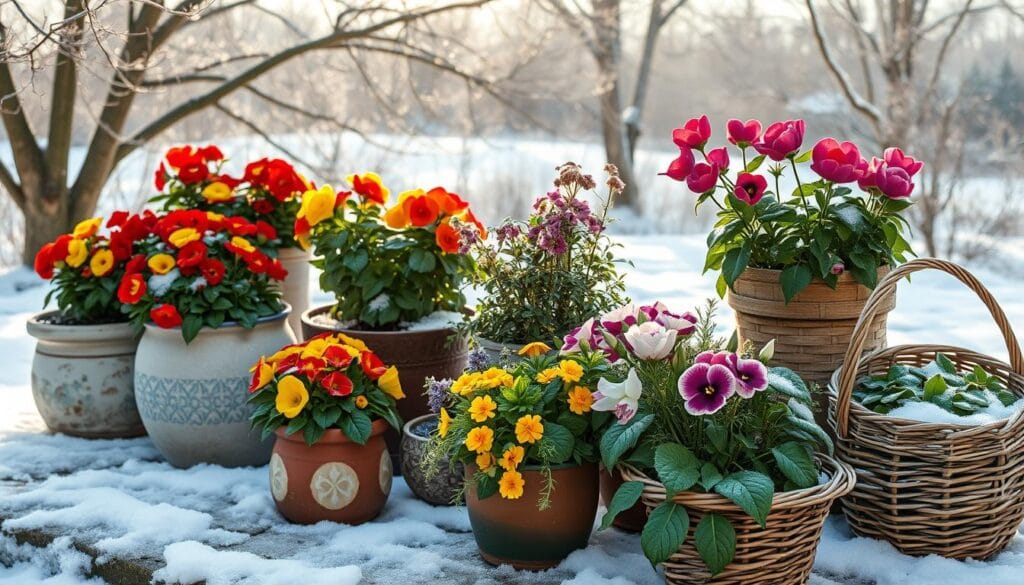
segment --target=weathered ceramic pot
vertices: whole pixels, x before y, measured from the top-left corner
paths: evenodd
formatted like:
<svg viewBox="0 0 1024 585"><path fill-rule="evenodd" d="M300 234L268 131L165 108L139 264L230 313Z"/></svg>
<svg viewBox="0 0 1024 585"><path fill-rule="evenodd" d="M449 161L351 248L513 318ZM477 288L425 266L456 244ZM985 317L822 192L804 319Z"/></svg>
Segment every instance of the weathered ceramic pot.
<svg viewBox="0 0 1024 585"><path fill-rule="evenodd" d="M490 364L498 364L502 355L507 354L510 362L515 363L524 359L517 353L525 346L521 344L515 344L495 342L485 338L477 337L476 341L480 349L484 350Z"/></svg>
<svg viewBox="0 0 1024 585"><path fill-rule="evenodd" d="M383 509L392 487L393 469L382 435L389 426L382 420L376 420L373 424L371 436L365 445L354 443L339 429L328 429L321 439L312 446L307 446L300 431L288 437L283 428L276 430L277 437L269 465L271 492L279 512L292 523L310 524L325 520L349 524L359 524L376 518Z"/></svg>
<svg viewBox="0 0 1024 585"><path fill-rule="evenodd" d="M473 533L484 560L493 565L509 564L518 569L543 570L557 565L575 550L586 547L593 528L599 499L597 464L586 464L581 466L565 465L551 467L551 474L556 486L550 497L550 507L543 511L538 509L538 503L545 481L538 467L524 466L520 470L525 481L524 492L520 498L512 500L503 498L497 493L483 501L477 498L475 483L471 480L476 471L476 465L467 466L466 477L468 484L466 501Z"/></svg>
<svg viewBox="0 0 1024 585"><path fill-rule="evenodd" d="M436 470L428 470L425 464L425 457L430 435L437 426L437 415L427 414L408 421L404 426L400 454L402 476L413 493L421 499L433 505L451 505L461 491L464 483L464 470L462 464L457 464L453 467L447 457L438 461Z"/></svg>
<svg viewBox="0 0 1024 585"><path fill-rule="evenodd" d="M190 344L185 345L180 328L163 329L149 322L140 341L135 366L135 385L139 411L144 425L155 445L171 464L177 467L188 467L202 462L231 467L265 465L269 459L272 441L260 441L259 432L250 430L248 397L249 369L261 355L269 355L296 340L286 321L288 307L282 313L261 319L253 329L247 329L236 323L227 322L217 329L203 328Z"/></svg>
<svg viewBox="0 0 1024 585"><path fill-rule="evenodd" d="M133 378L135 355L139 340L128 323L116 323L96 325L63 325L49 322L59 314L56 310L33 315L27 322L27 330L37 341L31 372L31 382L34 400L44 422L52 431L85 438L118 438L139 436L145 433L136 405Z"/></svg>
<svg viewBox="0 0 1024 585"><path fill-rule="evenodd" d="M282 300L291 306L291 312L288 317L288 323L298 340L302 332L301 325L301 316L310 306L310 263L311 255L310 251L299 248L284 248L279 251L278 257L288 274L283 282L279 284L282 295Z"/></svg>
<svg viewBox="0 0 1024 585"><path fill-rule="evenodd" d="M468 345L466 336L451 328L407 331L369 331L329 327L316 320L316 316L329 311L333 305L326 305L308 310L302 316L303 339L307 339L322 333L340 332L362 341L387 364L396 366L400 381L406 397L397 403L400 418L407 421L431 412L423 390L426 377L443 378L457 378L465 370L467 363ZM398 454L401 434L390 429L385 435L395 466L399 465Z"/></svg>
<svg viewBox="0 0 1024 585"><path fill-rule="evenodd" d="M639 501L630 508L618 514L613 522L613 526L627 532L636 533L641 532L647 519L647 511L644 505ZM617 469L611 472L607 471L602 465L600 469L600 494L602 503L607 507L619 488L626 481L621 477L621 472Z"/></svg>

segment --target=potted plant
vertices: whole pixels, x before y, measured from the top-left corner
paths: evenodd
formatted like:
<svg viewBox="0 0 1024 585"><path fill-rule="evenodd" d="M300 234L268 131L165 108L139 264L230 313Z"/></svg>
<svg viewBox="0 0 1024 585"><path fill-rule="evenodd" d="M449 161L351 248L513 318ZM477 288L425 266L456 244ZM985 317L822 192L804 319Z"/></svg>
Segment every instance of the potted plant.
<svg viewBox="0 0 1024 585"><path fill-rule="evenodd" d="M36 313L27 322L27 332L38 340L32 364L32 391L37 408L47 427L56 432L87 438L137 437L145 433L137 410L133 380L134 361L139 338L121 311L119 284L132 254L135 239L147 231L152 216L129 215L125 212L114 212L102 231L103 218L82 220L72 231L41 247L35 258L34 267L40 277L50 281L53 287L47 295L45 305L55 298L58 309Z"/></svg>
<svg viewBox="0 0 1024 585"><path fill-rule="evenodd" d="M385 365L362 341L339 333L318 335L302 343L288 345L255 363L249 388L252 426L266 436L277 434L270 462L270 483L272 496L280 513L291 522L309 524L327 520L349 524L359 524L375 518L383 509L392 486L392 464L382 435L388 426L397 429L401 427L395 401L404 397L396 367Z"/></svg>
<svg viewBox="0 0 1024 585"><path fill-rule="evenodd" d="M135 361L135 386L140 415L147 431L157 448L174 466L187 467L202 462L231 466L263 465L268 461L271 445L249 429L245 389L249 380L248 370L253 358L295 341L286 319L289 309L279 298L279 290L272 282L286 276L281 263L262 250L256 226L245 219L196 210L176 210L154 219L151 231L136 243L138 253L130 260L119 287L125 291L122 308L138 332L144 330Z"/></svg>
<svg viewBox="0 0 1024 585"><path fill-rule="evenodd" d="M465 253L468 243L487 234L464 200L440 187L425 191L418 189L402 193L391 208L384 207L390 194L375 173L348 176L353 191L335 192L329 185L305 194L296 222L295 235L304 246L313 246L316 258L312 264L321 270L320 287L335 296L337 302L308 310L302 318L305 337L337 331L362 340L386 362L398 366L404 388L422 388L426 378L454 378L465 368L467 348L465 337L455 327L461 322L466 301L462 289L464 280L476 269L473 259ZM429 412L425 396L414 394L399 405L400 415L407 421ZM398 434L389 436L389 444L397 465Z"/></svg>
<svg viewBox="0 0 1024 585"><path fill-rule="evenodd" d="M483 559L492 564L511 564L514 568L543 569L556 565L575 550L586 546L593 527L598 501L597 437L610 416L592 411L592 391L599 377L607 371L607 363L602 354L590 352L560 359L549 354L525 359L509 366L466 372L451 385L451 407L441 407L439 430L430 450L466 467L466 501L473 532Z"/></svg>
<svg viewBox="0 0 1024 585"><path fill-rule="evenodd" d="M162 204L165 210L196 209L247 219L256 226L257 233L267 241L266 252L281 261L288 274L280 284L283 298L292 308L288 321L296 335L301 334L301 314L309 307L309 253L293 238L293 227L301 202L301 195L313 185L285 160L264 158L246 164L242 177L234 178L224 172L225 157L217 146L194 147L186 145L171 148L166 153L155 174L155 185L160 194L150 200Z"/></svg>
<svg viewBox="0 0 1024 585"><path fill-rule="evenodd" d="M494 244L480 240L471 247L481 269L474 274L474 283L483 291L470 330L495 362L503 351L514 356L530 341L553 342L590 316L604 313L624 302L624 284L615 267L615 246L605 232L610 221L608 214L615 198L624 188L614 165L605 165L607 194L600 201L600 209L595 212L583 197L596 189L596 181L573 162L558 167L559 176L554 182L555 189L534 201L533 214L525 221L505 220L495 231Z"/></svg>
<svg viewBox="0 0 1024 585"><path fill-rule="evenodd" d="M914 177L923 165L896 148L886 149L882 158L864 159L856 144L824 138L810 150L800 153L805 131L804 120L777 121L763 130L757 120L727 122L727 140L739 149L739 161L724 147L708 149L711 127L706 115L672 131L680 155L663 174L686 184L697 196L697 207L710 201L718 208L715 228L709 236L705 270L719 270L718 291L736 312L739 338L758 347L776 338L775 362L796 371L804 378L824 386L841 361L852 330L869 294L881 275L914 253L903 235L907 223L900 215L910 204ZM893 308L894 297L890 296L872 327L867 352L885 347L886 314ZM779 179L791 171L796 187L785 194ZM809 172L800 167L809 162Z"/></svg>
<svg viewBox="0 0 1024 585"><path fill-rule="evenodd" d="M687 335L638 313L635 325L624 324L623 340L605 335L617 363L615 371L598 382L593 409L614 411L618 420L603 433L600 443L602 461L609 470L621 465L624 482L611 500L601 526L608 526L616 514L642 500L649 513L641 534L642 551L653 564L662 563L668 584L739 583L764 585L803 584L809 577L823 523L834 500L853 489L853 470L819 451L832 448L829 438L815 422L809 406L811 398L804 382L791 370L768 366L771 345L756 358L724 348L713 337L712 310L701 311L693 334ZM786 562L779 562L779 551L785 551Z"/></svg>

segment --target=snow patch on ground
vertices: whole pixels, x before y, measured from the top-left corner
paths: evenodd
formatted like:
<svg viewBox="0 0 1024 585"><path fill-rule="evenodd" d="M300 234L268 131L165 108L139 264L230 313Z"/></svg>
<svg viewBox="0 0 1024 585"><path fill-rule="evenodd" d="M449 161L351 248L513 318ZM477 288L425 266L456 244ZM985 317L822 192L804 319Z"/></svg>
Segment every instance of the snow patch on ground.
<svg viewBox="0 0 1024 585"><path fill-rule="evenodd" d="M204 581L209 585L293 585L298 579L305 585L356 585L362 580L362 571L357 567L312 568L298 561L290 560L265 559L247 552L221 551L194 541L185 541L172 544L164 550L166 566L154 573L154 579L162 582L187 584Z"/></svg>
<svg viewBox="0 0 1024 585"><path fill-rule="evenodd" d="M71 538L61 536L48 546L42 549L16 543L13 538L0 533L0 585L105 585L101 579L84 577L91 570L92 561L88 556L71 547Z"/></svg>

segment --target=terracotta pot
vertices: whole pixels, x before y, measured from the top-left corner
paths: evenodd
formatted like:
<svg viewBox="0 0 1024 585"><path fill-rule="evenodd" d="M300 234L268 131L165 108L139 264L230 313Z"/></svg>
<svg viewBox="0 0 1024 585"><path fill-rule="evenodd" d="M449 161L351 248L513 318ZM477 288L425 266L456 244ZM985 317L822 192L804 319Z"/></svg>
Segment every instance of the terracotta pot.
<svg viewBox="0 0 1024 585"><path fill-rule="evenodd" d="M185 345L180 328L164 329L149 323L139 344L135 367L135 385L139 411L144 425L158 450L176 467L187 467L200 463L210 463L228 467L265 465L269 458L273 442L259 440L259 432L250 430L251 405L247 404L250 375L248 370L261 355L268 355L295 341L286 320L288 307L276 316L261 319L252 330L228 321L216 329L203 328L190 344Z"/></svg>
<svg viewBox="0 0 1024 585"><path fill-rule="evenodd" d="M269 467L271 493L279 512L292 523L311 524L325 520L349 524L359 524L371 520L381 514L392 487L392 467L382 435L389 426L382 420L376 420L373 424L371 436L365 445L354 443L339 429L328 429L320 440L312 446L307 446L300 431L288 437L284 428L278 429Z"/></svg>
<svg viewBox="0 0 1024 585"><path fill-rule="evenodd" d="M464 484L464 468L460 463L452 467L448 458L444 457L437 462L437 468L428 476L428 470L424 464L430 433L437 425L437 415L427 414L408 421L403 428L400 455L402 476L413 493L421 499L433 505L451 505L461 491Z"/></svg>
<svg viewBox="0 0 1024 585"><path fill-rule="evenodd" d="M278 285L282 293L282 300L291 305L291 312L288 317L288 323L298 340L302 332L301 325L301 316L310 306L310 263L311 255L310 251L299 248L284 248L279 251L278 257L288 274L284 281Z"/></svg>
<svg viewBox="0 0 1024 585"><path fill-rule="evenodd" d="M469 486L466 492L466 501L471 524L482 558L492 565L509 564L518 569L543 570L557 565L575 550L586 547L594 525L599 496L597 464L567 465L551 467L551 474L556 486L550 496L550 507L542 512L537 507L545 479L537 466L525 466L520 469L525 481L524 494L516 500L503 499L498 493L484 500L477 499L475 483L471 480L477 469L475 465L467 466L466 477Z"/></svg>
<svg viewBox="0 0 1024 585"><path fill-rule="evenodd" d="M329 327L313 320L315 316L329 311L333 305L326 305L311 309L302 315L303 338L307 339L321 333L330 332L340 332L361 340L387 364L397 366L401 384L406 396L397 402L400 418L407 421L431 412L423 390L426 377L443 378L457 378L467 367L467 338L452 328L408 331L368 331ZM396 468L399 467L400 434L394 430L389 430L385 437Z"/></svg>
<svg viewBox="0 0 1024 585"><path fill-rule="evenodd" d="M630 508L618 514L613 522L613 526L627 532L636 533L641 532L647 519L647 511L645 506L639 501ZM619 488L625 482L618 468L609 473L601 464L600 469L600 491L601 501L606 508Z"/></svg>
<svg viewBox="0 0 1024 585"><path fill-rule="evenodd" d="M45 424L52 431L85 438L119 438L140 436L146 434L136 406L133 378L135 356L139 340L128 323L116 323L96 325L63 325L47 322L59 315L56 310L33 315L26 323L28 333L37 339L31 372L31 385L36 406Z"/></svg>

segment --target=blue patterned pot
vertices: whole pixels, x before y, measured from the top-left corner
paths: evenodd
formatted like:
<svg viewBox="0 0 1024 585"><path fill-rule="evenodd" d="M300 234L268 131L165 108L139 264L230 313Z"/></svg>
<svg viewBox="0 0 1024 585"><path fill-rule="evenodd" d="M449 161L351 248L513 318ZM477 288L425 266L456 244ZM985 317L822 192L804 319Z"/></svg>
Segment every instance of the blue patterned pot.
<svg viewBox="0 0 1024 585"><path fill-rule="evenodd" d="M180 328L164 329L149 323L139 344L135 366L136 399L143 424L158 450L176 467L189 467L201 462L231 467L264 465L269 461L273 440L259 441L259 433L250 430L248 397L249 369L260 356L270 354L296 340L287 322L288 308L283 313L260 320L252 330L228 321L216 329L204 328L190 344L185 345Z"/></svg>

